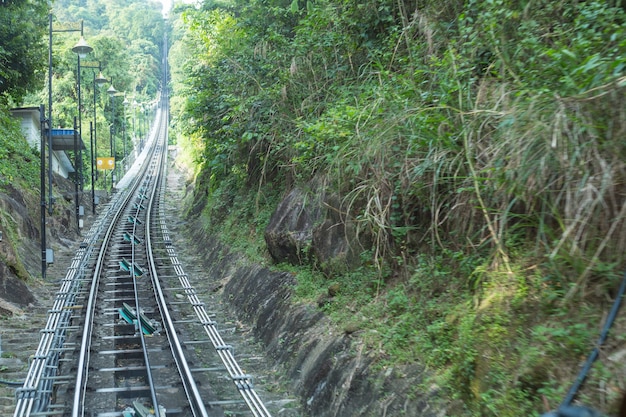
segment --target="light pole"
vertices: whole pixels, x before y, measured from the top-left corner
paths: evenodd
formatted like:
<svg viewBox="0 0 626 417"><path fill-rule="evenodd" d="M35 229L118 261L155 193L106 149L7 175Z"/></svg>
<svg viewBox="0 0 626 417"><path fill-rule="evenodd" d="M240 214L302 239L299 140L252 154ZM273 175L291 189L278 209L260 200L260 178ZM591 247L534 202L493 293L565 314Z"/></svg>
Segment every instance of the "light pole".
<svg viewBox="0 0 626 417"><path fill-rule="evenodd" d="M77 84L78 106L78 127L79 139L82 140L82 109L81 86L81 59L84 58L93 51L93 48L87 44L83 36L83 25L81 20L81 36L78 43L72 48L72 51L77 54ZM79 154L79 167L75 168L79 170L80 174L77 178L79 182L81 193L83 190L83 185L82 152L82 146L79 146L78 150Z"/></svg>
<svg viewBox="0 0 626 417"><path fill-rule="evenodd" d="M143 148L144 142L144 136L146 135L145 122L145 111L144 103L142 103L141 106L140 111L141 115L140 126L140 150L144 149Z"/></svg>
<svg viewBox="0 0 626 417"><path fill-rule="evenodd" d="M53 16L51 12L49 15L49 52L48 56L49 60L48 83L48 121L49 125L48 134L48 151L49 149L48 162L49 167L48 174L48 190L49 194L48 209L48 213L52 215L52 206L54 202L52 194L52 129L53 125L52 120L52 70L53 66L52 57L52 46L53 32L81 32L81 37L78 43L72 49L72 51L78 54L79 66L81 54L84 58L85 55L94 50L85 42L83 35L83 21L80 22L80 28L61 28L53 29ZM79 91L79 107L80 105L80 88Z"/></svg>
<svg viewBox="0 0 626 417"><path fill-rule="evenodd" d="M132 139L133 147L136 149L138 145L136 142L137 142L137 135L135 123L136 113L137 106L138 104L136 100L133 100L131 107L132 108L133 116L132 122L133 136L133 141Z"/></svg>
<svg viewBox="0 0 626 417"><path fill-rule="evenodd" d="M114 88L112 78L111 80L111 85L107 91L110 98L111 104L111 114L110 137L110 154L114 161L114 167L112 173L111 172L112 180L111 191L113 191L114 183L115 179L115 172L117 168L117 162L115 159L115 151L113 135L114 131L114 119L115 115L114 110L114 98L118 91Z"/></svg>
<svg viewBox="0 0 626 417"><path fill-rule="evenodd" d="M96 173L94 168L95 160L97 157L97 116L96 112L97 106L97 89L109 81L102 74L100 61L96 63L83 63L82 68L93 68L93 123L90 127L90 155L91 177L92 212L92 214L96 215L95 181L95 177ZM96 73L95 69L98 69L98 74L96 77Z"/></svg>
<svg viewBox="0 0 626 417"><path fill-rule="evenodd" d="M79 140L81 140L79 133L77 122L77 118L78 117L74 116L73 124L74 132L74 163L75 167L74 172L75 172L74 185L75 214L76 218L76 230L79 235L80 233L79 206L80 207L78 194L79 184L78 176L79 174L79 158L78 160L79 152Z"/></svg>
<svg viewBox="0 0 626 417"><path fill-rule="evenodd" d="M42 272L42 279L45 279L47 266L46 253L47 246L46 243L46 205L45 186L46 182L45 163L45 143L44 136L46 135L45 128L50 129L49 123L46 127L47 120L45 118L45 108L43 104L39 108L41 133L40 140L40 186L41 190L40 195L41 232Z"/></svg>
<svg viewBox="0 0 626 417"><path fill-rule="evenodd" d="M127 168L127 164L126 155L127 157L126 148L126 109L130 103L126 97L124 97L123 106L123 120L122 129L123 153L123 157L124 165L123 167L125 175Z"/></svg>
<svg viewBox="0 0 626 417"><path fill-rule="evenodd" d="M93 49L85 41L83 37L83 21L80 22L80 28L53 28L53 14L49 12L48 75L48 116L46 121L47 127L48 157L48 214L52 215L53 205L54 201L52 187L52 129L53 125L52 112L52 78L53 62L52 58L53 40L53 32L75 32L80 31L81 37L77 45L72 50L79 54L79 64L81 54L91 52ZM41 232L42 238L42 279L45 279L47 266L47 249L45 246L45 237L46 233L45 222L45 213L42 213L42 228ZM42 138L42 142L41 149L42 153L41 162L41 172L42 185L41 183L42 205L41 210L45 212L45 195L46 191L45 182L45 151ZM42 105L41 111L45 111Z"/></svg>

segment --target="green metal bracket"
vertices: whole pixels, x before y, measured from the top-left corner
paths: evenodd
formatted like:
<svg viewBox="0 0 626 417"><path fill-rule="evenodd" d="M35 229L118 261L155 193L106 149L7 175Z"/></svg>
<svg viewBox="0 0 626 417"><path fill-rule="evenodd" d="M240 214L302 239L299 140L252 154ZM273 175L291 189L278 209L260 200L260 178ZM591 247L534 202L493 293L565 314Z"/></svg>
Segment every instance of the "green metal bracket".
<svg viewBox="0 0 626 417"><path fill-rule="evenodd" d="M131 238L131 235L129 233L125 232L123 235L123 239L128 242L132 242L134 244L139 244L143 242L140 239L133 235Z"/></svg>
<svg viewBox="0 0 626 417"><path fill-rule="evenodd" d="M131 268L131 265L129 261L124 258L118 263L120 264L120 268L125 271L130 272ZM144 275L145 273L140 267L135 264L134 266L133 264L133 273L136 277L140 277Z"/></svg>

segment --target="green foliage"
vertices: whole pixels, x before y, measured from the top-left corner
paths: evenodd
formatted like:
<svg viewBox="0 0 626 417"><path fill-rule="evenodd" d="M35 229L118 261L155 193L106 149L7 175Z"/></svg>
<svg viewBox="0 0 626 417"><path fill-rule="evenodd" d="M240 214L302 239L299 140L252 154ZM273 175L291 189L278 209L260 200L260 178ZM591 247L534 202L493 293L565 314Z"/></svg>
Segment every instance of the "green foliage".
<svg viewBox="0 0 626 417"><path fill-rule="evenodd" d="M148 104L156 97L161 86L161 63L163 55L163 37L166 28L158 4L138 0L124 1L111 1L91 0L78 3L65 0L54 1L53 18L53 27L82 21L86 40L95 50L80 62L89 66L81 68L81 112L83 139L88 142L88 122L92 122L96 128L94 156L115 156L118 160L122 160L124 147L130 154L133 144L131 137L145 137L147 120L152 110ZM53 31L52 48L53 55L52 90L53 113L51 121L55 127L73 128L74 118L78 118L77 57L71 50L78 38L78 33L72 32ZM99 71L97 65L101 66L102 73L120 94L111 99L106 93L109 83L94 92L93 78ZM48 88L26 95L25 104L34 106L48 102ZM47 62L45 49L32 49L39 54L38 59L43 66ZM42 39L48 24L44 22L37 33ZM83 167L87 170L91 167L86 153ZM127 108L123 107L122 102L126 98L130 104ZM44 73L38 73L39 80L45 79ZM102 175L98 187L104 186ZM86 170L82 176L90 176ZM48 10L44 5L44 13Z"/></svg>
<svg viewBox="0 0 626 417"><path fill-rule="evenodd" d="M466 50L481 51L482 67L491 66L490 71L503 77L510 77L523 88L543 89L558 88L561 95L578 94L606 84L623 75L626 62L623 19L624 10L620 7L614 7L606 2L595 1L578 3L542 1L533 5L531 10L528 5L502 0L485 2L471 1L467 13L462 15L461 32ZM475 31L476 26L484 27L482 31ZM546 27L550 27L550 32L546 34Z"/></svg>
<svg viewBox="0 0 626 417"><path fill-rule="evenodd" d="M86 2L77 2L70 0L54 0L55 14L60 21L67 22L76 21L76 17L83 19L85 27L94 30L100 31L109 25L109 16L107 12L106 4L111 2L101 2L97 0L90 0Z"/></svg>
<svg viewBox="0 0 626 417"><path fill-rule="evenodd" d="M3 1L0 5L0 104L4 104L9 96L18 104L24 95L31 89L38 87L42 84L40 75L45 63L41 58L45 56L45 44L43 40L46 27L47 2L43 0L24 0L22 1Z"/></svg>
<svg viewBox="0 0 626 417"><path fill-rule="evenodd" d="M196 204L202 204L204 225L207 232L217 237L234 249L246 254L248 258L262 264L268 263L269 255L265 247L264 233L274 208L279 198L279 189L270 187L261 193L256 194L242 183L242 177L235 170L224 182L216 182L214 177L208 180L210 190L209 197L206 201L200 202L194 201L188 202L188 208L192 210L197 209Z"/></svg>
<svg viewBox="0 0 626 417"><path fill-rule="evenodd" d="M29 146L21 131L19 122L11 117L6 111L0 109L0 189L4 189L9 184L15 187L19 186L26 190L35 190L39 189L39 152Z"/></svg>
<svg viewBox="0 0 626 417"><path fill-rule="evenodd" d="M0 192L13 196L16 190L24 190L23 195L25 200L35 201L39 198L40 156L37 150L30 148L21 130L19 121L15 119L5 110L0 107ZM3 244L12 246L11 250L7 248L0 256L0 261L13 271L15 275L25 281L29 279L29 274L19 256L13 256L7 259L6 254L11 252L18 253L17 247L23 238L13 217L4 210L0 210L0 225L5 234Z"/></svg>
<svg viewBox="0 0 626 417"><path fill-rule="evenodd" d="M19 251L19 247L21 240L21 232L12 215L0 209L0 224L5 234L4 239L5 245L11 245L10 249L6 247L0 255L0 262L10 269L13 274L18 278L24 281L28 281L31 276L20 258ZM11 256L7 257L6 254L11 252L18 256ZM2 184L0 189L4 189L4 184Z"/></svg>
<svg viewBox="0 0 626 417"><path fill-rule="evenodd" d="M353 271L337 271L325 280L311 269L296 272L300 298L316 302L338 323L360 331L372 350L379 349L380 360L426 363L436 383L465 404L463 413L482 416L532 414L542 409L541 394L553 404L576 370L575 358L564 359L565 351L582 356L594 338L592 329L599 320L600 301L616 284L614 268L625 268L622 254L626 248L626 192L623 181L626 155L624 104L625 77L624 7L610 2L490 1L329 1L257 0L221 5L215 2L200 10L182 7L176 17L172 58L177 60L173 74L175 125L189 158L198 164L198 206L205 202L212 227L238 228L226 211L237 200L237 212L250 219L253 195L260 190L306 182L317 176L325 178L330 192L340 195L342 214L356 225L366 261ZM613 368L597 373L613 383L619 372ZM254 252L262 252L259 229L255 227Z"/></svg>

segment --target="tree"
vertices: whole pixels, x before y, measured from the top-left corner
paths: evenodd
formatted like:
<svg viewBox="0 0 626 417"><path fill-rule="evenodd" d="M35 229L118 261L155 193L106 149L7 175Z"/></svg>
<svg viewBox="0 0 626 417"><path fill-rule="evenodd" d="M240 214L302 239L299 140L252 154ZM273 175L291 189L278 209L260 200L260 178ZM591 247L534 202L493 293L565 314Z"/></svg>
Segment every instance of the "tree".
<svg viewBox="0 0 626 417"><path fill-rule="evenodd" d="M10 98L17 102L21 101L26 92L42 85L43 78L40 73L45 67L45 33L47 26L46 18L47 12L47 0L3 0L0 4L0 91L1 101L5 102Z"/></svg>

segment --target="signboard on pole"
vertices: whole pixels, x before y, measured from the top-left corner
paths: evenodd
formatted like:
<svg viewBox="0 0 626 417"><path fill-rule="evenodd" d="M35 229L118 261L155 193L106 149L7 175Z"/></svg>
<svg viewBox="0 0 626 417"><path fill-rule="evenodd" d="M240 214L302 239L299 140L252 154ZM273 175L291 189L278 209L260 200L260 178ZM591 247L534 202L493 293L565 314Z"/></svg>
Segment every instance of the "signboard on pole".
<svg viewBox="0 0 626 417"><path fill-rule="evenodd" d="M97 169L104 170L113 170L115 167L115 158L113 157L98 157L97 160Z"/></svg>

